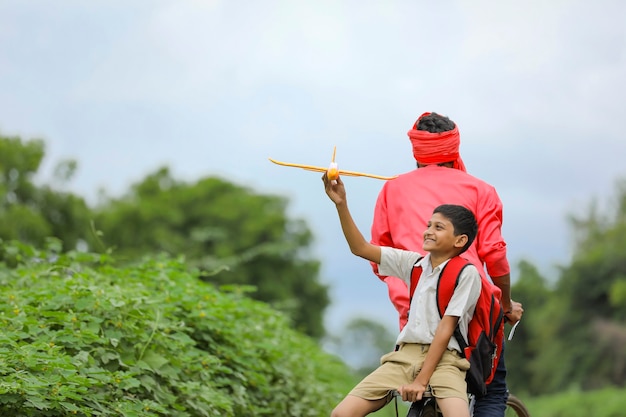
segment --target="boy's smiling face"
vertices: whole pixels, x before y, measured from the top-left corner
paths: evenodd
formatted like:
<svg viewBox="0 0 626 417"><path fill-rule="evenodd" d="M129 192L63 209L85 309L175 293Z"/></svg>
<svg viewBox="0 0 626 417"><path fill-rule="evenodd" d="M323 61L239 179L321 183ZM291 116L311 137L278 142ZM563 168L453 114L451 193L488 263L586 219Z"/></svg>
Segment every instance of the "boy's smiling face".
<svg viewBox="0 0 626 417"><path fill-rule="evenodd" d="M463 239L466 235L455 236L454 231L454 227L450 220L440 213L434 213L431 218L424 233L423 246L424 250L437 255L455 254L459 249L463 247L466 241Z"/></svg>

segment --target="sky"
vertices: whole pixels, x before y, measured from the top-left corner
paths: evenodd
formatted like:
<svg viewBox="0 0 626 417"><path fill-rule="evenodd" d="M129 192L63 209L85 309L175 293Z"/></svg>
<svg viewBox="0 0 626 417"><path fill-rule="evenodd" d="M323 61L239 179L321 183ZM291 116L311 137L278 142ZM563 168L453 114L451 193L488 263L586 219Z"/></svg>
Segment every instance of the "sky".
<svg viewBox="0 0 626 417"><path fill-rule="evenodd" d="M100 191L116 197L159 167L168 166L175 178L192 182L207 176L218 176L260 193L288 197L290 217L304 219L316 237L310 253L322 262L322 280L330 286L332 302L325 317L328 330L339 331L352 317L363 316L385 323L393 334L397 329L397 315L387 298L386 287L372 273L368 263L351 255L342 235L333 205L326 197L319 174L272 164L267 158L327 167L335 145L338 168L392 176L415 168L407 132L418 116L428 110L447 115L457 123L461 134L461 154L469 173L495 185L504 205L504 233L514 282L519 260L533 262L548 279L556 279L557 266L570 263L573 239L567 216L584 216L593 200L609 206L617 181L625 177L626 139L621 125L626 119L626 3L621 0L429 1L337 1L107 0L73 1L0 0L0 135L45 140L46 156L38 180L50 182L55 164L73 158L79 165L73 181L63 187L95 203ZM345 177L352 216L368 238L375 201L383 182L376 179Z"/></svg>

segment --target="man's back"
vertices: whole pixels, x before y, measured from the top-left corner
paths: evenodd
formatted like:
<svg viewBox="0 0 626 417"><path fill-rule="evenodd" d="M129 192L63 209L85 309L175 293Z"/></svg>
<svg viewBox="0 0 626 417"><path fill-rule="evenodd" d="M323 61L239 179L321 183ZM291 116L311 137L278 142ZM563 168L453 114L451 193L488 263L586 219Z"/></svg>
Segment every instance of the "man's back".
<svg viewBox="0 0 626 417"><path fill-rule="evenodd" d="M502 203L494 187L479 179L459 170L437 166L428 166L411 171L385 183L377 200L372 230L372 243L380 245L420 251L423 243L423 236L421 232L431 215L433 208L441 204L456 204L464 206L474 212L479 226L479 232L476 240L464 255L483 273L483 260L488 262L488 268L502 260L506 261L506 245L501 235L502 213ZM503 274L489 270L491 276L498 276Z"/></svg>

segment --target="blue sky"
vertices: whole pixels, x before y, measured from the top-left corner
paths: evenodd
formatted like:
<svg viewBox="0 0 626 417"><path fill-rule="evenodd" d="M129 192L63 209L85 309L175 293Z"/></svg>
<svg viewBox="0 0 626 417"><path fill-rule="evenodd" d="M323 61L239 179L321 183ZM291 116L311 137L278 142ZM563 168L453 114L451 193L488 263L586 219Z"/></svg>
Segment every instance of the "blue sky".
<svg viewBox="0 0 626 417"><path fill-rule="evenodd" d="M0 133L46 140L47 155L39 180L48 181L56 162L74 157L80 166L68 188L96 202L99 190L116 196L160 166L168 165L177 178L192 181L214 174L263 193L284 195L290 199L290 215L305 219L317 237L312 254L323 261L323 279L332 285L333 304L326 315L329 329L337 329L352 316L363 315L383 321L395 332L396 318L383 285L371 274L368 263L352 256L344 243L332 203L325 197L319 174L272 165L267 158L326 166L336 145L339 168L391 175L411 170L415 166L406 132L424 110L446 114L456 121L461 133L461 153L469 172L495 185L505 205L504 231L512 265L524 258L537 265L546 276L555 277L555 265L569 263L572 238L567 221L568 214L583 214L593 199L609 202L616 181L626 176L623 160L626 146L622 125L626 118L626 4L620 0L497 1L275 1L65 1L0 0ZM367 236L380 181L363 178L345 178L354 219Z"/></svg>

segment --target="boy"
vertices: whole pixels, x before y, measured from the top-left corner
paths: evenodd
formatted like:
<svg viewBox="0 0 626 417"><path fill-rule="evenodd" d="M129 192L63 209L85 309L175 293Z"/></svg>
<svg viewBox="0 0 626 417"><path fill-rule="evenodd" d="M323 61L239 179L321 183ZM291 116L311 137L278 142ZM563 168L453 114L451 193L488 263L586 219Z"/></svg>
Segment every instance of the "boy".
<svg viewBox="0 0 626 417"><path fill-rule="evenodd" d="M376 246L366 241L354 222L348 208L345 188L341 178L331 182L324 173L323 180L327 195L335 203L344 235L352 253L379 265L381 273L400 277L409 283L413 265L421 265L423 270L411 304L408 324L401 330L396 342L397 350L381 357L381 365L357 385L333 410L331 417L343 417L364 416L381 408L389 402L393 391L397 390L405 401L416 401L421 399L426 387L430 386L444 417L469 417L465 375L470 365L460 352L460 347L452 335L458 324L463 335L467 338L467 329L481 290L481 279L478 271L472 264L464 269L443 318L439 318L437 307L436 290L440 272L449 259L462 253L472 244L477 232L477 222L471 211L459 205L444 205L436 207L425 231L423 248L428 254L422 257L419 253L386 247Z"/></svg>

